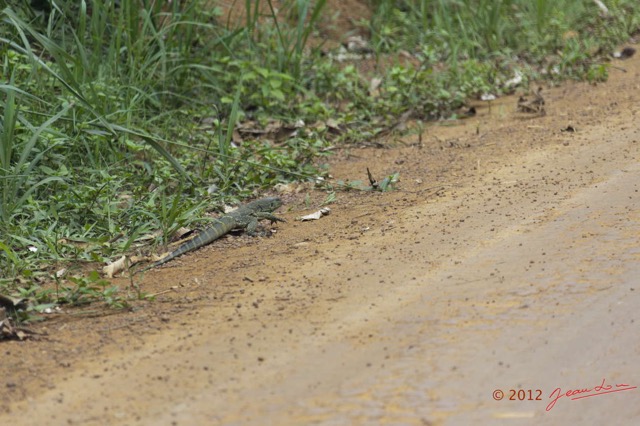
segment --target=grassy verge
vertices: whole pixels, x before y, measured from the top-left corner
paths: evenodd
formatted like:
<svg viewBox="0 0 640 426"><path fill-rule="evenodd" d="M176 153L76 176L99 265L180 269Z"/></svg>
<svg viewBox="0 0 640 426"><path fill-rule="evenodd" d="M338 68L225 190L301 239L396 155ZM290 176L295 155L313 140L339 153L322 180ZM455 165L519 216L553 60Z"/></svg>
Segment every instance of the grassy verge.
<svg viewBox="0 0 640 426"><path fill-rule="evenodd" d="M230 26L213 1L171 2L93 0L78 2L19 2L0 11L0 236L0 293L18 295L43 303L82 303L96 299L120 307L126 297L88 271L127 252L148 249L150 234L156 244L165 243L179 227L201 218L204 211L226 202L240 200L279 183L313 179L323 173L321 158L327 146L373 138L409 110L421 120L449 117L468 99L484 93L500 94L514 89L503 84L518 73L525 81L573 79L602 80L607 78L607 55L640 26L640 7L635 0L611 0L606 17L594 3L575 0L464 0L374 1L374 18L360 24L371 33L375 58L388 62L377 96L372 95L369 82L352 66L345 66L309 46L321 17L331 13L324 1L288 0L278 11L270 1L245 0L243 25ZM260 136L265 129L290 129L285 138ZM403 49L416 60L408 64L389 59Z"/></svg>

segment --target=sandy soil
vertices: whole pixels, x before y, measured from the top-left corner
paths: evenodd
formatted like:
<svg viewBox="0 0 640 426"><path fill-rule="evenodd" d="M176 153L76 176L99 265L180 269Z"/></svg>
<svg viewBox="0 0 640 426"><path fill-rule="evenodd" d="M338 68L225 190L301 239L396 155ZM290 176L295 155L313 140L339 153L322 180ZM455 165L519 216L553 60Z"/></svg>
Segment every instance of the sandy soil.
<svg viewBox="0 0 640 426"><path fill-rule="evenodd" d="M385 193L340 192L329 216L314 222L296 222L297 216L314 210L327 195L319 191L308 193L312 205L305 205L305 193L286 196L282 215L288 219L271 239L232 236L145 274L140 286L147 293L160 293L155 302L139 302L131 311L108 314L97 308L69 311L34 327L47 335L37 340L1 343L3 361L0 367L0 424L177 424L335 425L360 424L433 425L501 424L631 424L640 419L640 388L638 315L640 263L640 147L637 122L640 57L617 63L628 72L611 69L611 81L602 85L572 84L544 90L548 114L543 117L515 113L516 97L477 105L478 116L464 121L429 125L424 134L389 140L387 149L345 149L333 159L332 172L336 179L366 180L366 166L381 177L398 170L401 178L396 191ZM562 397L547 411L557 394L579 389L580 393ZM563 132L571 124L578 132Z"/></svg>

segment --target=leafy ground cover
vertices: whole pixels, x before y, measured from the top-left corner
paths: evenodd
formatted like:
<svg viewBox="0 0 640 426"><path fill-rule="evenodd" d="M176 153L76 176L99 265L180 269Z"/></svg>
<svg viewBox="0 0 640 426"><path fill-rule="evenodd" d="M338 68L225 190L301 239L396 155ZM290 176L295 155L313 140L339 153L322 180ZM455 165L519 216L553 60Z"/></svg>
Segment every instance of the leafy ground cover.
<svg viewBox="0 0 640 426"><path fill-rule="evenodd" d="M80 304L99 299L119 308L131 297L144 297L138 290L124 295L89 271L128 252L168 241L180 227L197 222L207 210L240 200L283 182L316 180L327 172L322 162L332 147L372 141L388 133L403 115L423 122L454 118L468 99L511 92L534 81L573 79L597 82L607 79L608 59L617 44L626 40L640 29L640 6L634 1L589 2L574 0L471 0L371 1L371 19L357 21L359 33L370 35L365 51L375 66L375 76L360 71L358 60L343 62L323 36L323 23L331 20L331 1L237 1L243 12L241 21L230 20L216 1L162 2L121 0L69 2L40 0L9 5L0 12L0 236L0 292L38 301L40 310L54 303ZM334 192L339 184L324 187Z"/></svg>

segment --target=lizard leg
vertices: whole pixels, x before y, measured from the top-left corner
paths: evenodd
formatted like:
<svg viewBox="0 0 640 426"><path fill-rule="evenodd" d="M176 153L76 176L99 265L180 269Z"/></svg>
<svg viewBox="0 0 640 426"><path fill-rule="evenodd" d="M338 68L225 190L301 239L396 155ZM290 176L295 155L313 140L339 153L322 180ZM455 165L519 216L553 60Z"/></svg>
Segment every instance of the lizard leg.
<svg viewBox="0 0 640 426"><path fill-rule="evenodd" d="M271 221L272 224L276 222L286 222L286 220L278 217L272 214L273 213L263 212L258 212L254 214L258 221L259 220L267 219Z"/></svg>
<svg viewBox="0 0 640 426"><path fill-rule="evenodd" d="M283 222L287 222L283 219L275 216L269 213L260 212L260 213L255 214L253 218L247 223L246 228L246 233L251 236L261 235L265 236L267 232L256 232L259 226L262 230L262 226L259 224L259 220L266 219L270 220L272 224L278 221Z"/></svg>
<svg viewBox="0 0 640 426"><path fill-rule="evenodd" d="M246 233L251 236L253 236L257 235L256 231L259 223L258 224L258 219L254 218L247 223L246 228Z"/></svg>

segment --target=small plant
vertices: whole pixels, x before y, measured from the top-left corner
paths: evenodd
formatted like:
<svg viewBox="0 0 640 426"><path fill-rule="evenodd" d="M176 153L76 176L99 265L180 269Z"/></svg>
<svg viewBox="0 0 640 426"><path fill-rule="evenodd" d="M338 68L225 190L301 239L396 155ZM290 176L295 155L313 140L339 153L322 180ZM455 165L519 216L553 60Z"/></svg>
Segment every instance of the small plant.
<svg viewBox="0 0 640 426"><path fill-rule="evenodd" d="M591 64L587 71L586 77L587 81L592 83L603 82L608 79L608 71L609 67L608 64Z"/></svg>
<svg viewBox="0 0 640 426"><path fill-rule="evenodd" d="M393 185L399 181L399 173L397 172L392 174L385 177L378 185L376 189L377 189L382 192L385 192L393 190Z"/></svg>
<svg viewBox="0 0 640 426"><path fill-rule="evenodd" d="M128 307L127 299L120 295L118 287L111 285L108 281L101 279L97 271L92 271L87 276L79 277L70 277L69 280L73 285L58 283L55 293L55 302L59 304L69 304L73 306L83 305L98 301L104 302L110 307L117 309L122 309Z"/></svg>

